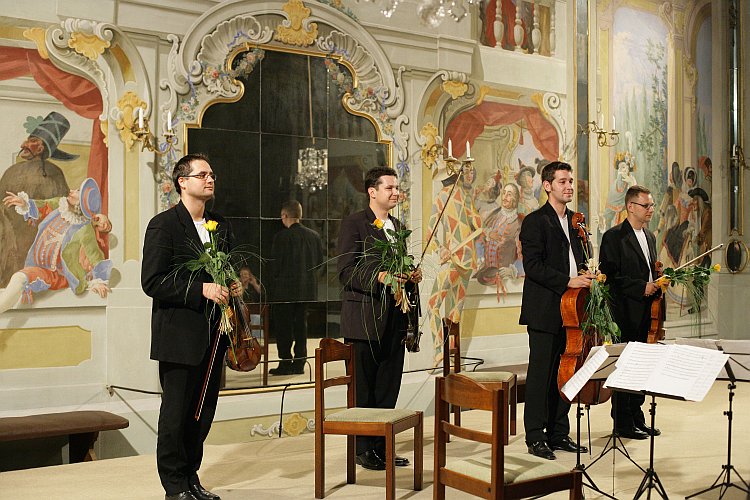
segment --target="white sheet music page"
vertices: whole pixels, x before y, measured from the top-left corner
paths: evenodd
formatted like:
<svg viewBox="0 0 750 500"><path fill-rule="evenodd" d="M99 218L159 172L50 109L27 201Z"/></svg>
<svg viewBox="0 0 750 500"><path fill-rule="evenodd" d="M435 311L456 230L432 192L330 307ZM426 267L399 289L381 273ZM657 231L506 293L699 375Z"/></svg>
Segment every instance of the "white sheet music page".
<svg viewBox="0 0 750 500"><path fill-rule="evenodd" d="M586 361L583 365L561 388L561 392L567 397L569 401L574 401L574 399L585 385L608 357L608 354L604 346L596 346L592 348Z"/></svg>
<svg viewBox="0 0 750 500"><path fill-rule="evenodd" d="M608 387L633 391L643 391L654 368L665 354L668 346L659 344L648 344L637 342L629 342L621 354L616 363L616 369L606 380L604 387Z"/></svg>
<svg viewBox="0 0 750 500"><path fill-rule="evenodd" d="M722 368L729 359L728 355L714 349L684 345L668 345L668 355L652 374L646 389L650 392L681 397L687 400L696 401L701 401L710 389Z"/></svg>

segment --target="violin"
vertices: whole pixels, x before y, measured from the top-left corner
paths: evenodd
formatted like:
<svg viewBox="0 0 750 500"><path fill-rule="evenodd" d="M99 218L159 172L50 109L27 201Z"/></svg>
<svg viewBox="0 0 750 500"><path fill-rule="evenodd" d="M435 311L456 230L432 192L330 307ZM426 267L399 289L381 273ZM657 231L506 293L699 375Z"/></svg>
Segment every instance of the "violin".
<svg viewBox="0 0 750 500"><path fill-rule="evenodd" d="M408 352L420 352L420 342L422 334L420 327L420 323L421 309L418 284L412 282L410 286L406 287L406 298L411 306L407 314L407 324L406 335L402 341Z"/></svg>
<svg viewBox="0 0 750 500"><path fill-rule="evenodd" d="M226 352L225 358L226 366L234 371L247 372L254 370L259 363L263 354L263 350L259 342L253 335L248 305L241 298L233 296L230 301L232 331L227 334L229 338L229 345Z"/></svg>
<svg viewBox="0 0 750 500"><path fill-rule="evenodd" d="M652 302L650 313L650 324L648 332L647 343L654 344L664 339L665 337L665 331L663 327L664 317L665 319L664 299L664 295L660 290ZM663 275L663 264L659 261L655 262L656 273L655 280Z"/></svg>
<svg viewBox="0 0 750 500"><path fill-rule="evenodd" d="M586 299L589 294L589 288L569 288L563 295L560 306L563 324L566 330L566 347L564 352L561 356L558 374L558 389L562 389L563 385L581 368L587 358L589 353L594 346L602 345L604 339L598 333L585 335L581 326L585 319L585 307ZM587 405L593 405L606 402L611 396L612 390L603 387L604 380L590 380L584 386L578 396L581 403ZM573 214L571 221L572 228L577 230L577 235L585 249L589 248L588 234L585 224L585 216L578 212ZM566 396L560 391L561 397L569 402ZM584 252L587 256L590 252Z"/></svg>

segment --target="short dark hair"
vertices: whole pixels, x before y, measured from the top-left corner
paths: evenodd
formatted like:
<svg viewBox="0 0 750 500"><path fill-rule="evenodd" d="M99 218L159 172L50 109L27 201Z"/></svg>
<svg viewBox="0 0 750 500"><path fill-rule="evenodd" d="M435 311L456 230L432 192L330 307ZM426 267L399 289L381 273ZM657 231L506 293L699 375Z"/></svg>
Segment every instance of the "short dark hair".
<svg viewBox="0 0 750 500"><path fill-rule="evenodd" d="M209 160L207 155L203 153L192 153L184 156L178 160L173 169L172 174L172 179L175 189L178 194L181 194L181 189L179 185L179 178L189 175L192 170L192 161L202 160L209 164Z"/></svg>
<svg viewBox="0 0 750 500"><path fill-rule="evenodd" d="M288 200L282 204L281 209L288 217L296 219L302 219L302 207L299 201L295 200Z"/></svg>
<svg viewBox="0 0 750 500"><path fill-rule="evenodd" d="M367 171L365 178L365 191L372 187L376 189L378 185L383 182L379 179L383 176L391 176L398 177L397 172L393 169L389 167L374 167Z"/></svg>
<svg viewBox="0 0 750 500"><path fill-rule="evenodd" d="M542 182L546 182L553 183L555 176L555 172L562 170L572 172L572 168L571 165L565 162L557 161L553 161L544 166L541 172L541 176Z"/></svg>
<svg viewBox="0 0 750 500"><path fill-rule="evenodd" d="M637 198L641 194L651 194L650 190L644 186L638 185L632 185L627 191L625 197L625 203L627 204Z"/></svg>

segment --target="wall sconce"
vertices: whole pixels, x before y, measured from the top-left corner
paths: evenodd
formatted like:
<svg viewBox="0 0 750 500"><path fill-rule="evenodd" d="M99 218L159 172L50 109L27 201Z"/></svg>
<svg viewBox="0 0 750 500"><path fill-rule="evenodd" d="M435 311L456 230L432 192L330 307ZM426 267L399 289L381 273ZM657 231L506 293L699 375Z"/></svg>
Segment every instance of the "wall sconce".
<svg viewBox="0 0 750 500"><path fill-rule="evenodd" d="M452 142L449 138L447 148L438 143L433 144L427 151L425 157L437 159L439 155L443 158L446 168L446 172L450 175L454 175L467 172L473 168L474 158L471 157L470 145L468 140L466 144L466 158L460 161L452 155Z"/></svg>
<svg viewBox="0 0 750 500"><path fill-rule="evenodd" d="M167 129L163 135L165 141L163 147L158 147L156 138L150 130L147 118L144 117L143 108L138 106L138 115L137 126L134 126L133 133L142 144L141 151L145 151L154 152L158 154L165 154L174 149L175 138L175 134L172 128L172 123L171 110L167 114Z"/></svg>
<svg viewBox="0 0 750 500"><path fill-rule="evenodd" d="M595 120L592 121L585 124L585 126L579 125L579 134L584 135L596 134L598 147L613 147L619 143L619 132L616 131L614 125L614 117L613 119L613 126L612 131L608 132L599 126Z"/></svg>

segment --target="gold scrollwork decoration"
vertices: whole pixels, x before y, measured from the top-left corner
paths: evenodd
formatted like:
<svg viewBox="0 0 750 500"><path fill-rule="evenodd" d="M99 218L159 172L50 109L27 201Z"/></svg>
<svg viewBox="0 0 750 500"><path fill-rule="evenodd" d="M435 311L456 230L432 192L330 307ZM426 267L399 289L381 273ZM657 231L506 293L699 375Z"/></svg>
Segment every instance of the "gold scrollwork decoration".
<svg viewBox="0 0 750 500"><path fill-rule="evenodd" d="M105 49L110 47L110 42L102 39L95 35L78 32L72 32L68 41L68 46L80 54L91 60L95 60L104 53Z"/></svg>
<svg viewBox="0 0 750 500"><path fill-rule="evenodd" d="M437 164L437 161L440 155L440 151L435 146L437 142L438 128L431 122L429 122L424 125L420 131L420 135L425 138L425 142L422 147L420 155L422 161L423 167L430 169Z"/></svg>
<svg viewBox="0 0 750 500"><path fill-rule="evenodd" d="M46 29L38 27L26 29L23 33L23 36L28 39L33 41L36 45L38 52L42 58L48 60L49 56L48 51L45 44L46 33Z"/></svg>
<svg viewBox="0 0 750 500"><path fill-rule="evenodd" d="M442 87L443 91L452 96L454 100L465 95L468 89L468 84L462 82L451 80L449 80L442 83Z"/></svg>
<svg viewBox="0 0 750 500"><path fill-rule="evenodd" d="M133 133L135 121L135 110L140 107L146 108L146 103L137 95L131 91L126 91L118 101L117 105L121 113L120 118L116 121L115 125L124 144L127 150L131 150L133 145L138 137Z"/></svg>
<svg viewBox="0 0 750 500"><path fill-rule="evenodd" d="M310 16L311 10L305 6L301 0L290 0L283 6L283 10L287 13L288 20L278 27L275 34L275 39L289 45L305 47L313 44L318 34L318 28L317 23L309 23L309 30L303 29L303 22Z"/></svg>
<svg viewBox="0 0 750 500"><path fill-rule="evenodd" d="M283 425L284 432L290 436L294 437L299 435L303 433L307 428L308 423L308 419L299 413L293 413L288 416Z"/></svg>

